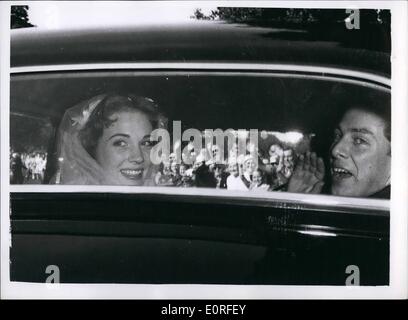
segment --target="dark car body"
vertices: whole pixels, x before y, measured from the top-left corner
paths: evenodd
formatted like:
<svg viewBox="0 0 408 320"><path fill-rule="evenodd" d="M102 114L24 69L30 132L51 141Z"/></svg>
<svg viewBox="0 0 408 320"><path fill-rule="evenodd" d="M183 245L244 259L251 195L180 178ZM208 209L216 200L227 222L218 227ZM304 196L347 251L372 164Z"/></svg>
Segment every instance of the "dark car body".
<svg viewBox="0 0 408 320"><path fill-rule="evenodd" d="M366 71L385 76L390 75L390 53L349 47L335 41L308 41L306 30L282 30L263 27L256 27L243 24L233 24L221 22L196 22L191 24L156 25L140 27L119 27L99 29L74 29L63 32L57 31L16 30L11 45L11 63L13 67L53 65L67 65L87 63L177 62L181 63L196 62L231 63L235 62L248 63L275 63L318 66L342 67L358 71ZM297 41L290 40L290 35L297 35Z"/></svg>
<svg viewBox="0 0 408 320"><path fill-rule="evenodd" d="M61 271L61 283L152 283L344 285L348 275L346 269L351 265L360 267L360 285L387 285L389 281L389 200L343 198L324 195L307 195L272 192L268 196L236 194L215 190L158 188L146 189L114 188L109 192L104 189L47 186L36 190L26 186L12 186L10 199L12 243L10 251L12 281L44 282L47 276L45 272L48 265L58 265ZM220 74L227 77L219 83L227 83L232 76L249 77L255 80L264 76L306 78L345 83L385 92L390 90L390 58L388 53L342 47L339 43L323 41L292 41L266 28L235 24L204 22L196 24L64 31L17 30L11 33L11 113L48 118L56 128L65 109L107 88L130 85L129 80L143 75L164 77L199 77L205 81ZM199 105L196 112L192 108L191 122L200 111ZM102 88L98 88L98 78L105 78ZM262 121L255 117L246 121ZM289 120L282 118L281 122L282 126ZM312 116L307 123L314 124ZM85 88L87 83L94 89Z"/></svg>

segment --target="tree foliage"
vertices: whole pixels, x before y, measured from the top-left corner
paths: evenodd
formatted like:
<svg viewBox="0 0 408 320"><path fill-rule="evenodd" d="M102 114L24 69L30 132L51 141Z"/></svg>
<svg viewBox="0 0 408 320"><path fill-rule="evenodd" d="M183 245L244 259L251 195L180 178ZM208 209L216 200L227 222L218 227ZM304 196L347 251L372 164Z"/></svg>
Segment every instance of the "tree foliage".
<svg viewBox="0 0 408 320"><path fill-rule="evenodd" d="M218 20L230 23L238 23L268 28L302 29L307 31L307 38L301 40L306 40L337 41L343 46L390 52L391 46L391 19L390 10L363 9L359 10L360 22L360 29L348 30L345 25L345 19L351 15L344 9L304 9L282 8L243 8L219 7L208 15L204 14L200 8L196 9L192 18L199 20Z"/></svg>
<svg viewBox="0 0 408 320"><path fill-rule="evenodd" d="M286 25L293 25L304 26L320 24L328 25L343 24L348 15L345 9L304 9L282 8L243 8L219 7L215 10L211 11L211 14L205 15L199 7L195 11L193 17L198 20L220 20L237 23L244 23L264 25L274 25L278 23ZM360 11L361 19L366 25L380 24L390 26L390 10L378 10L364 9Z"/></svg>
<svg viewBox="0 0 408 320"><path fill-rule="evenodd" d="M25 5L21 6L12 6L11 9L11 29L33 27L34 25L29 22L28 11L29 10L29 6Z"/></svg>

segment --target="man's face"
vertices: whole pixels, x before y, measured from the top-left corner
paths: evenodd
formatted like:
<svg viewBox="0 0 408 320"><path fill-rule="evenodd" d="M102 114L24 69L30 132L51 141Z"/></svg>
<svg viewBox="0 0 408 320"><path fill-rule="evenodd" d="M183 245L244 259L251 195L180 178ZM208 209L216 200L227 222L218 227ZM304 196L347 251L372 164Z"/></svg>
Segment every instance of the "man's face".
<svg viewBox="0 0 408 320"><path fill-rule="evenodd" d="M228 170L230 173L231 174L235 177L237 177L239 173L238 170L238 165L236 164L230 164Z"/></svg>
<svg viewBox="0 0 408 320"><path fill-rule="evenodd" d="M256 170L253 174L252 179L253 183L254 183L258 186L260 186L262 183L262 175L257 171Z"/></svg>
<svg viewBox="0 0 408 320"><path fill-rule="evenodd" d="M294 164L293 163L293 151L290 149L283 151L283 158L284 166L291 168Z"/></svg>
<svg viewBox="0 0 408 320"><path fill-rule="evenodd" d="M384 135L385 122L378 116L367 111L356 109L350 109L343 117L339 125L335 131L334 141L331 148L331 166L332 182L331 191L333 195L363 197L369 196L381 190L389 184L390 176L391 159L390 152L390 143Z"/></svg>

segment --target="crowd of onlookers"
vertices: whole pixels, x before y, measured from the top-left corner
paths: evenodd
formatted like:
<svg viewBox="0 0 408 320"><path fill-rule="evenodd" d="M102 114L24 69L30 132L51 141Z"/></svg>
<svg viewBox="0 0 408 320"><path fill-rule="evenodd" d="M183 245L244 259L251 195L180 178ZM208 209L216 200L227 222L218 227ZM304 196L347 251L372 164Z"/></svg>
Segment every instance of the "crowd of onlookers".
<svg viewBox="0 0 408 320"><path fill-rule="evenodd" d="M41 183L44 179L44 175L46 167L47 159L47 153L39 151L27 152L16 152L11 149L10 152L10 183L13 184L36 183Z"/></svg>
<svg viewBox="0 0 408 320"><path fill-rule="evenodd" d="M160 169L155 178L156 185L161 186L190 187L197 187L218 188L232 190L249 190L253 191L262 190L266 191L279 190L284 190L292 174L294 167L296 155L294 149L290 148L285 148L279 144L272 144L266 154L262 155L258 152L249 152L245 155L237 156L236 149L231 150L225 159L220 160L220 150L214 145L210 151L213 156L205 158L206 151L202 152L196 156L195 155L189 156L189 165L182 161L178 161L176 154L172 153L161 164Z"/></svg>
<svg viewBox="0 0 408 320"><path fill-rule="evenodd" d="M210 151L211 157L205 156L204 150L196 156L192 147L187 162L183 154L182 161L173 153L163 160L154 179L157 186L192 187L218 188L232 190L250 190L254 191L261 190L269 191L274 190L284 190L289 179L293 172L296 154L293 148L285 148L279 144L272 144L266 154L262 156L258 151L238 156L236 148L230 151L223 160L220 156L221 152L215 144ZM43 183L47 160L47 153L35 151L31 152L17 152L10 150L10 184Z"/></svg>

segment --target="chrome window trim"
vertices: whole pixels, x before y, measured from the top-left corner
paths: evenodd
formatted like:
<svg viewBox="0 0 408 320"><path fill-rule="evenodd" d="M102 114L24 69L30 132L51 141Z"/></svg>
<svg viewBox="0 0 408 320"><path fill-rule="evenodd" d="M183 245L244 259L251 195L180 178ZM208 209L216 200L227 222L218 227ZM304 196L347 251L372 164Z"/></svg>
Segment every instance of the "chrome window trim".
<svg viewBox="0 0 408 320"><path fill-rule="evenodd" d="M154 76L170 77L179 76L186 76L190 77L199 76L205 76L209 75L214 76L229 76L252 77L263 77L267 78L276 77L283 78L316 80L336 82L358 85L375 89L390 93L390 88L375 83L358 80L347 78L341 78L332 76L294 73L293 74L276 72L251 72L211 71L187 71L182 72L178 71L145 71L141 72L134 70L136 71L123 71L112 74L112 72L102 71L98 72L98 76L103 77L119 77ZM37 73L30 73L16 74L14 78L10 81L26 81L50 79L61 79L63 74L65 79L73 78L78 79L86 77L96 76L87 70L89 72L68 74L62 73L43 73L40 78Z"/></svg>
<svg viewBox="0 0 408 320"><path fill-rule="evenodd" d="M11 67L11 74L50 72L63 71L120 70L174 70L178 71L197 70L229 71L256 72L295 72L301 75L309 74L311 76L325 78L333 78L366 83L371 83L388 88L391 88L391 79L386 77L366 72L330 67L314 66L287 64L278 64L268 63L264 64L256 63L217 63L207 62L181 63L159 62L153 63L102 63L80 64L48 65L25 67Z"/></svg>

